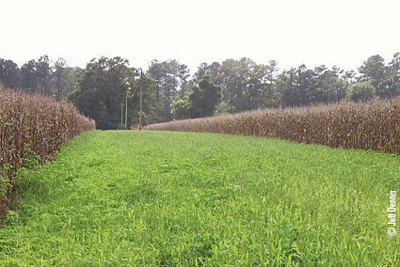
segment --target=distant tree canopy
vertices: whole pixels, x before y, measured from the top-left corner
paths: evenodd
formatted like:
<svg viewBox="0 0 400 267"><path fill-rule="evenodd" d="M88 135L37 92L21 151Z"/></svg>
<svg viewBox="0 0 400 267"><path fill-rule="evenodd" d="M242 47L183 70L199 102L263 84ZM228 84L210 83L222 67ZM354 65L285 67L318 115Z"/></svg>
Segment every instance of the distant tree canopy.
<svg viewBox="0 0 400 267"><path fill-rule="evenodd" d="M20 67L11 60L0 59L0 80L6 87L53 96L58 100L67 99L74 102L84 114L96 120L98 128L111 129L138 124L139 117L140 87L143 93L143 124L169 121L173 119L181 119L208 116L224 113L231 113L262 108L271 108L303 106L344 101L368 101L375 98L382 99L391 98L400 95L400 53L396 53L388 63L379 55L370 56L357 70L343 70L338 67L328 68L323 65L310 69L304 65L280 71L276 62L272 60L265 64L259 64L249 58L229 59L220 62L202 63L192 77L187 66L176 60L160 61L155 60L151 61L148 69L141 76L138 69L129 66L129 62L119 57L94 59L88 63L85 69L69 67L64 59L60 58L54 62L45 55L36 60L32 59ZM125 122L125 112L128 118Z"/></svg>
<svg viewBox="0 0 400 267"><path fill-rule="evenodd" d="M125 102L125 96L129 88L133 87L134 70L128 67L128 61L118 57L110 59L103 57L98 60L93 60L88 63L79 81L79 89L72 94L69 97L83 114L94 119L98 128L103 129L110 129L117 128L120 122L121 104Z"/></svg>
<svg viewBox="0 0 400 267"><path fill-rule="evenodd" d="M64 59L60 58L53 64L47 55L45 55L40 57L37 61L33 59L22 65L20 69L17 64L10 60L0 59L0 83L3 83L5 87L10 88L21 89L27 92L34 93L38 93L50 96L54 96L57 100L66 99L67 95L76 89L77 80L82 70L78 67L74 68L69 67Z"/></svg>
<svg viewBox="0 0 400 267"><path fill-rule="evenodd" d="M171 111L174 100L179 99L183 99L188 91L188 78L190 77L189 70L186 65L180 64L177 60L173 60L160 62L154 59L150 64L148 74L153 78L157 80L154 90L155 100L155 122L166 122L172 120L173 115Z"/></svg>
<svg viewBox="0 0 400 267"><path fill-rule="evenodd" d="M347 95L348 99L355 102L366 102L372 100L376 94L376 90L374 86L373 86L371 82L358 82L356 83L351 85L349 91Z"/></svg>
<svg viewBox="0 0 400 267"><path fill-rule="evenodd" d="M152 92L154 87L152 82L147 81L140 76L138 70L134 68L130 68L128 60L117 57L111 58L103 57L97 60L95 59L88 63L79 80L78 89L71 94L69 98L79 109L82 113L96 121L96 126L100 129L112 129L119 128L121 124L125 124L125 114L127 114L127 119L126 123L128 126L137 123L139 111L140 86L142 88L143 96L143 103L144 123L148 123L153 120L154 106L153 96Z"/></svg>
<svg viewBox="0 0 400 267"><path fill-rule="evenodd" d="M222 96L221 90L222 91L221 87L217 85L212 82L209 76L203 76L196 85L195 83L187 97L180 99L175 100L172 105L172 112L174 119L178 119L197 118L202 117L213 116L216 110L217 105L220 103Z"/></svg>

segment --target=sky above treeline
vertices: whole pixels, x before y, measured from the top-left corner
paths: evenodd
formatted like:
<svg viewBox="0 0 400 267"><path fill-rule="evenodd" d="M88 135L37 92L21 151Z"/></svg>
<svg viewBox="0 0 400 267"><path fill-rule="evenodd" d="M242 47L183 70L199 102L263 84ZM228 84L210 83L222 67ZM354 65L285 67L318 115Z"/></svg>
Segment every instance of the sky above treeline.
<svg viewBox="0 0 400 267"><path fill-rule="evenodd" d="M380 53L388 62L395 52L400 52L400 21L397 16L400 9L400 0L367 1L363 0L296 0L264 1L249 0L245 1L223 0L168 0L126 1L122 0L104 1L87 0L55 1L46 0L28 1L14 0L1 2L0 31L0 58L11 59L19 65L45 54L55 61L59 57L65 58L69 66L85 67L92 58L120 56L129 60L132 66L146 68L152 59L161 60L176 59L185 64L194 72L202 62L210 63L231 58L249 57L259 63L266 63L270 60L276 60L280 69L299 66L304 63L310 68L323 64L329 67L336 65L344 69L356 69L370 56Z"/></svg>

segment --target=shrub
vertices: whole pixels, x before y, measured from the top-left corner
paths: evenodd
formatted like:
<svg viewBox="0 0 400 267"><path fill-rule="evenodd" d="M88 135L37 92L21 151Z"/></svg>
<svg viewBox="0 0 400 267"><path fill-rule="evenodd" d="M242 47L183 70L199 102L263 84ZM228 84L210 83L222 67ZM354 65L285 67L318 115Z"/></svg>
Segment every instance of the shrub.
<svg viewBox="0 0 400 267"><path fill-rule="evenodd" d="M176 119L185 119L190 118L190 103L188 99L186 97L185 99L181 99L175 100L172 104L172 110L173 118Z"/></svg>
<svg viewBox="0 0 400 267"><path fill-rule="evenodd" d="M374 86L371 83L367 82L360 82L352 85L349 90L347 97L347 99L356 102L366 102L370 101L374 98L376 94L376 90Z"/></svg>

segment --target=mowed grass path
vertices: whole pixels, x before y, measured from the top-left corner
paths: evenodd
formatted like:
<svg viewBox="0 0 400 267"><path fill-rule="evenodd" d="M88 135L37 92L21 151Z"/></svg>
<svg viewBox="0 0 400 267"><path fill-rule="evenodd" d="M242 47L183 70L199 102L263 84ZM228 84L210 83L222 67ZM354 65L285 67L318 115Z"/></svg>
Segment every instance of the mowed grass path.
<svg viewBox="0 0 400 267"><path fill-rule="evenodd" d="M95 131L84 133L65 145L53 163L19 173L20 206L16 211L10 212L0 228L0 266L176 266L193 266L197 265L266 266L400 266L400 241L397 233L393 238L387 235L387 209L389 205L389 190L399 190L400 174L400 157L376 152L338 149L265 138L212 134L135 131Z"/></svg>

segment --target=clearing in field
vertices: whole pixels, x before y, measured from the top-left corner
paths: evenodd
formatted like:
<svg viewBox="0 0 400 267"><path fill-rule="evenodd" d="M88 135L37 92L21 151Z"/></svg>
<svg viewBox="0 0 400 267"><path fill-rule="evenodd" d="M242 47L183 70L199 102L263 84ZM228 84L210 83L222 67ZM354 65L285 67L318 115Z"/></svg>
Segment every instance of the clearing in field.
<svg viewBox="0 0 400 267"><path fill-rule="evenodd" d="M0 230L0 265L23 266L29 265L116 266L144 266L247 265L356 266L399 266L400 242L398 236L388 237L388 222L389 192L398 189L400 178L400 160L398 156L368 151L335 149L319 145L310 145L259 137L173 132L92 131L86 132L66 143L53 163L19 172L19 209L9 212Z"/></svg>

